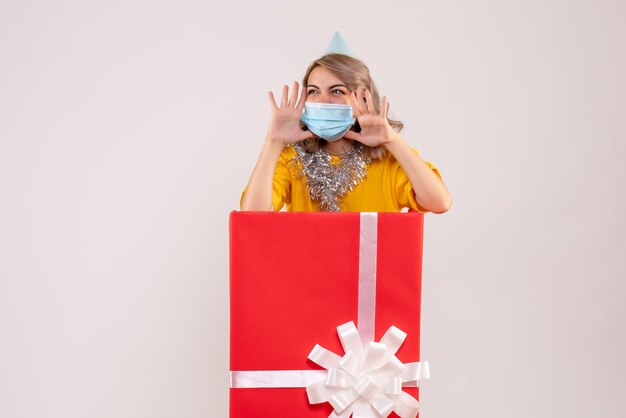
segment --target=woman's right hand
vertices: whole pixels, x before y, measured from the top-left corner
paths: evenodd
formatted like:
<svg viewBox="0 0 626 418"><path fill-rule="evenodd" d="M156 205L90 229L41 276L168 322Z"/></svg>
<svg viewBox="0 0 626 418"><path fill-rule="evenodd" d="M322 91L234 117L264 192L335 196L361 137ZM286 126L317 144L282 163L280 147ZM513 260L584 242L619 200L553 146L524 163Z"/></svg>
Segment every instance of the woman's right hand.
<svg viewBox="0 0 626 418"><path fill-rule="evenodd" d="M309 138L317 137L313 133L300 127L300 120L306 99L306 89L303 88L298 101L299 84L295 80L290 98L288 85L283 85L281 103L279 108L274 98L273 92L269 91L268 96L271 108L271 116L268 128L266 139L272 142L276 142L286 146Z"/></svg>

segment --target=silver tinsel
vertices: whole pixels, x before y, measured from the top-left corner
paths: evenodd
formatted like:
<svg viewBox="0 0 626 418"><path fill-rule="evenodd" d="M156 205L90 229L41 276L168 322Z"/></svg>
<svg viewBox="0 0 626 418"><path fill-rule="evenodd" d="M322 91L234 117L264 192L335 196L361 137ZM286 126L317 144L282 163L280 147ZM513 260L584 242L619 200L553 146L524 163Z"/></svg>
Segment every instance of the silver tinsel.
<svg viewBox="0 0 626 418"><path fill-rule="evenodd" d="M347 192L352 190L365 179L367 168L371 160L365 153L364 147L361 143L354 141L352 148L340 156L339 164L331 164L332 156L321 148L312 153L307 152L302 142L291 145L296 150L296 155L290 162L297 165L299 170L298 176L305 176L308 184L310 198L318 202L322 211L332 211L336 212L341 210L340 200Z"/></svg>

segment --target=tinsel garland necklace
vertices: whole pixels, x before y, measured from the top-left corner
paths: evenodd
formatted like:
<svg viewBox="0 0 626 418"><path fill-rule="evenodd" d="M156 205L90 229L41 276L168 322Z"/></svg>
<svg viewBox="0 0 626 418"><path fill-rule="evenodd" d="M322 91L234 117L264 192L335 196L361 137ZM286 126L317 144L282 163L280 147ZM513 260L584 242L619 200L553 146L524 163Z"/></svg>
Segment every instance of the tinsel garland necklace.
<svg viewBox="0 0 626 418"><path fill-rule="evenodd" d="M307 152L302 142L290 145L296 150L296 155L291 161L299 170L298 177L305 176L308 184L310 198L318 202L322 211L336 212L341 210L341 205L339 201L347 192L352 190L365 179L367 168L371 161L370 157L366 155L364 147L361 143L354 141L352 148L340 156L339 164L332 164L332 155L321 148L313 152Z"/></svg>

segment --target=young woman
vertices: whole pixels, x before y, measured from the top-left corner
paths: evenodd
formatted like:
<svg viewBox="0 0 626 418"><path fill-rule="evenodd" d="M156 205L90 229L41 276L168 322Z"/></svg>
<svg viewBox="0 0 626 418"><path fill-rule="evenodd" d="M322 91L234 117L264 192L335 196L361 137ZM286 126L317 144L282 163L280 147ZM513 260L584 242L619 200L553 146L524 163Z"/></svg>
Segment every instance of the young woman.
<svg viewBox="0 0 626 418"><path fill-rule="evenodd" d="M268 96L272 112L268 129L259 158L240 201L241 209L245 211L279 211L285 204L288 211L325 211L380 212L401 211L404 207L424 212L444 213L449 209L452 199L436 166L419 158L417 150L410 148L399 133L404 124L388 118L388 103L385 96L380 104L378 92L367 67L362 61L346 54L330 53L311 63L304 75L302 92L295 81L290 95L288 85L283 86L280 106L276 102L271 91Z"/></svg>

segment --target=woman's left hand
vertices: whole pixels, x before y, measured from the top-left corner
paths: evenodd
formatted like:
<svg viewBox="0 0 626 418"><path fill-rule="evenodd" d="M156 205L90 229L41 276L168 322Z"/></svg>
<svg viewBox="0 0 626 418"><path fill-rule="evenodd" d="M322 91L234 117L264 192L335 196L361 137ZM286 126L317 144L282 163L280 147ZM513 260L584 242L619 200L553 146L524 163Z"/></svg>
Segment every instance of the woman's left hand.
<svg viewBox="0 0 626 418"><path fill-rule="evenodd" d="M380 113L375 111L370 91L365 89L365 99L362 90L359 86L356 92L351 92L351 98L353 110L361 128L360 133L350 130L344 135L344 138L355 140L365 145L373 147L390 144L398 134L390 125L386 117L388 108L387 96L383 96Z"/></svg>

